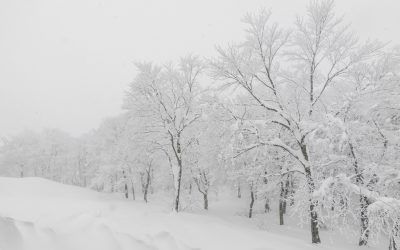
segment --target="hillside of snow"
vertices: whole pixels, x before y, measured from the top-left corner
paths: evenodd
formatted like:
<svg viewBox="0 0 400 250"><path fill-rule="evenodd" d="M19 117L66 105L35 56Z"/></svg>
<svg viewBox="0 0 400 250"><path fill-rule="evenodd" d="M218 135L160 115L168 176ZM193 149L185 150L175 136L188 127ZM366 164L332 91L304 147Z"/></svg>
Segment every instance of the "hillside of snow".
<svg viewBox="0 0 400 250"><path fill-rule="evenodd" d="M146 204L142 201L127 200L117 194L104 194L81 188L62 184L38 178L4 178L0 179L0 250L145 250L220 250L224 249L235 250L305 250L312 249L341 250L360 249L356 244L342 235L335 235L329 232L322 232L323 244L316 246L310 243L307 228L302 229L294 225L279 227L276 221L268 218L266 227L262 230L255 221L239 215L245 204L237 199L228 195L221 196L220 200L212 202L210 211L187 212L175 213L171 212L167 203L157 202ZM381 249L378 247L368 247L368 249Z"/></svg>

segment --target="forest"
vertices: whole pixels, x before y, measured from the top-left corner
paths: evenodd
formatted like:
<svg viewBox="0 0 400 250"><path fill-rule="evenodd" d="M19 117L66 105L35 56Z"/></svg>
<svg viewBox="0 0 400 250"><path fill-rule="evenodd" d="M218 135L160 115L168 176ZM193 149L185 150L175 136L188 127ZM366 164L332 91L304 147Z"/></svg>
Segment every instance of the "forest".
<svg viewBox="0 0 400 250"><path fill-rule="evenodd" d="M0 175L14 177L39 177L66 184L79 186L106 193L119 193L126 201L139 200L151 204L161 197L167 198L173 212L212 210L216 197L228 190L235 198L246 204L246 211L240 216L252 219L262 214L273 213L280 225L285 225L294 216L307 228L310 243L319 244L325 240L320 234L323 229L353 235L354 245L365 246L381 241L391 250L400 250L400 47L384 41L360 39L345 18L337 12L333 0L311 1L301 16L295 17L291 26L275 23L273 12L264 9L242 16L243 36L228 44L215 45L215 57L188 54L173 62L136 62L132 82L128 83L121 113L114 117L108 117L96 128L77 138L59 129L29 130L3 138L0 144Z"/></svg>

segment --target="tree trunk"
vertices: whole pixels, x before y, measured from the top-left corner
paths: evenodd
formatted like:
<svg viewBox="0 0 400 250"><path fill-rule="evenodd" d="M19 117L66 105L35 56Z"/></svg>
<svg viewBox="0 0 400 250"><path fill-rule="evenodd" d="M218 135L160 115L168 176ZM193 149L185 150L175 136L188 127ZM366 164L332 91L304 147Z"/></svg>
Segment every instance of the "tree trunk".
<svg viewBox="0 0 400 250"><path fill-rule="evenodd" d="M204 205L204 209L207 210L208 210L208 195L207 191L203 193Z"/></svg>
<svg viewBox="0 0 400 250"><path fill-rule="evenodd" d="M281 181L281 187L279 203L279 217L280 225L284 225L285 204L284 195L285 191L283 183L283 181Z"/></svg>
<svg viewBox="0 0 400 250"><path fill-rule="evenodd" d="M389 250L399 250L399 249L396 242L395 238L397 238L399 236L400 232L400 222L398 221L396 221L390 236Z"/></svg>
<svg viewBox="0 0 400 250"><path fill-rule="evenodd" d="M290 184L289 177L288 177L285 182L283 193L283 197L282 195L283 201L283 213L286 214L287 208L287 202L289 194Z"/></svg>
<svg viewBox="0 0 400 250"><path fill-rule="evenodd" d="M317 202L312 198L315 188L314 180L313 180L310 167L308 166L304 166L305 174L307 180L307 184L309 191L310 198L309 200L310 206L309 204L310 212L310 224L311 228L312 243L316 244L321 243L320 236L319 237L318 218L318 214L315 206ZM308 156L307 149L306 145L302 144L301 145L301 150L304 158L308 163L309 161Z"/></svg>
<svg viewBox="0 0 400 250"><path fill-rule="evenodd" d="M132 195L132 199L135 200L135 191L133 182L131 179L131 185Z"/></svg>
<svg viewBox="0 0 400 250"><path fill-rule="evenodd" d="M175 212L179 212L180 196L181 189L182 175L182 171L183 167L182 162L182 158L180 140L180 133L177 134L176 144L176 148L175 145L174 138L171 133L171 141L172 149L173 147L175 153L175 157L177 161L178 167L178 173L173 173L174 181L175 195L174 206L173 208ZM177 176L174 175L177 174Z"/></svg>
<svg viewBox="0 0 400 250"><path fill-rule="evenodd" d="M269 199L267 198L266 198L264 207L265 209L265 213L269 213L270 211Z"/></svg>
<svg viewBox="0 0 400 250"><path fill-rule="evenodd" d="M290 204L288 205L293 206L295 201L294 200L295 189L294 184L293 176L294 175L290 174Z"/></svg>
<svg viewBox="0 0 400 250"><path fill-rule="evenodd" d="M284 216L283 207L283 203L280 199L279 204L279 221L280 225L284 225Z"/></svg>
<svg viewBox="0 0 400 250"><path fill-rule="evenodd" d="M124 181L125 182L124 186L125 198L128 199L128 187L127 178L125 172L126 171L123 171Z"/></svg>
<svg viewBox="0 0 400 250"><path fill-rule="evenodd" d="M398 250L396 242L394 238L392 236L390 239L389 250Z"/></svg>
<svg viewBox="0 0 400 250"><path fill-rule="evenodd" d="M197 177L193 177L194 182L195 182L199 192L203 195L204 207L205 210L208 210L208 187L209 189L207 177L205 173L200 170L200 175Z"/></svg>
<svg viewBox="0 0 400 250"><path fill-rule="evenodd" d="M147 203L149 201L147 199L148 189L146 188L143 193L143 197L145 202Z"/></svg>
<svg viewBox="0 0 400 250"><path fill-rule="evenodd" d="M249 218L252 218L253 211L253 207L255 199L253 190L251 188L250 195L250 199L251 197L250 203L249 214Z"/></svg>
<svg viewBox="0 0 400 250"><path fill-rule="evenodd" d="M125 192L125 197L127 200L129 195L128 194L128 185L126 182L124 186Z"/></svg>
<svg viewBox="0 0 400 250"><path fill-rule="evenodd" d="M148 202L148 194L151 178L151 173L150 169L146 169L144 174L146 175L145 178L142 174L142 182L143 198L146 203Z"/></svg>
<svg viewBox="0 0 400 250"><path fill-rule="evenodd" d="M241 198L241 189L240 182L238 182L237 193L237 197L240 198Z"/></svg>
<svg viewBox="0 0 400 250"><path fill-rule="evenodd" d="M360 195L360 209L361 207L360 215L361 229L361 233L359 241L359 246L363 246L368 244L369 232L368 227L369 221L367 213L368 203L367 199L364 195Z"/></svg>
<svg viewBox="0 0 400 250"><path fill-rule="evenodd" d="M363 196L365 195L360 194L360 215L361 233L359 241L359 246L363 246L368 244L368 239L369 235L368 226L369 221L367 213L368 202L367 197ZM363 185L364 181L362 173L359 168L358 163L358 162L352 143L349 143L350 153L353 159L353 163L354 169L356 176L356 184L359 186Z"/></svg>
<svg viewBox="0 0 400 250"><path fill-rule="evenodd" d="M311 229L312 239L312 243L321 243L321 241L319 235L318 220L318 216L316 211L315 210L315 206L313 202L311 201L310 207L311 223Z"/></svg>
<svg viewBox="0 0 400 250"><path fill-rule="evenodd" d="M182 164L180 159L178 159L178 177L177 175L175 182L176 180L176 186L175 184L176 189L175 198L174 211L177 212L179 211L179 207L180 197L181 186L182 170Z"/></svg>

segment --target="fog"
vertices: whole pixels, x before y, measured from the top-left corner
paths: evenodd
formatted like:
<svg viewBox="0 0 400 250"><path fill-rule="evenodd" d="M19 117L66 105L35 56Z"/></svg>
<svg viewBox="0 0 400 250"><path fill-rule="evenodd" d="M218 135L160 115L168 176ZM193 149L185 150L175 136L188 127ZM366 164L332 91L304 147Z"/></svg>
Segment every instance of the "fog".
<svg viewBox="0 0 400 250"><path fill-rule="evenodd" d="M104 117L120 113L124 92L135 75L133 61L152 61L163 62L176 59L180 56L191 52L203 56L214 56L214 45L238 40L243 29L239 18L248 11L253 11L263 7L272 9L274 18L289 25L293 20L293 13L303 13L308 1L256 0L187 1L181 0L165 1L161 0L141 1L135 0L104 1L18 0L14 1L0 1L0 136L13 135L25 129L60 128L74 135L79 135L96 127ZM398 13L400 5L396 0L377 1L373 0L336 1L338 12L346 14L346 20L351 21L354 28L360 36L378 38L383 41L400 42L400 34L397 26L400 21Z"/></svg>

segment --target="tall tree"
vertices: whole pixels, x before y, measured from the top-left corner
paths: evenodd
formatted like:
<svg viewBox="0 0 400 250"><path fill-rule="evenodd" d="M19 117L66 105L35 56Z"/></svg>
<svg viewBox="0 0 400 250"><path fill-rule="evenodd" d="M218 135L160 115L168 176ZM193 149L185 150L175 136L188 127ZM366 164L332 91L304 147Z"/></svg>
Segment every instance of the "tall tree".
<svg viewBox="0 0 400 250"><path fill-rule="evenodd" d="M272 146L282 149L296 159L306 180L309 197L309 212L311 228L312 243L320 243L317 208L318 202L312 197L317 184L313 173L318 166L313 160L311 149L313 142L309 140L308 136L324 118L325 111L322 101L333 85L347 77L350 70L356 66L378 49L377 45L368 43L360 45L348 28L335 14L332 1L312 1L307 9L307 14L305 18L298 18L294 30L291 35L276 24L270 24L270 13L266 11L245 16L244 21L247 25L246 34L246 39L242 44L230 46L225 49L218 47L219 57L211 62L214 76L218 79L226 82L225 86L236 86L251 99L250 106L256 106L269 114L265 122L276 125L285 135L285 139L277 138L262 138L252 146L244 149L246 151L262 146Z"/></svg>
<svg viewBox="0 0 400 250"><path fill-rule="evenodd" d="M201 116L201 111L196 106L201 90L199 84L200 75L204 69L202 63L196 56L188 56L181 59L178 67L174 67L173 65L157 66L150 63L139 63L136 65L139 72L135 80L131 85L126 101L126 108L131 112L132 116L142 119L142 132L153 137L155 142L159 145L159 149L163 151L167 157L170 164L175 190L173 210L179 211L182 177L182 173L184 166L185 156L187 149L193 141L187 134L190 127L198 121Z"/></svg>

